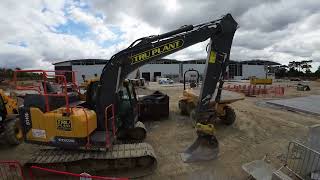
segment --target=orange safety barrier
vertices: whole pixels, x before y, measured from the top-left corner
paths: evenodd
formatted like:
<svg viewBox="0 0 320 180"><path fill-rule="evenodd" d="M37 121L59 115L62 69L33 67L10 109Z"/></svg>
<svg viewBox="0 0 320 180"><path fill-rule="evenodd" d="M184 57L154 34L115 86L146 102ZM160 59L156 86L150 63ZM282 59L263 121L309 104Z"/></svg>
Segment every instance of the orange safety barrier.
<svg viewBox="0 0 320 180"><path fill-rule="evenodd" d="M128 178L122 178L110 177L96 176L90 175L86 173L77 174L64 171L60 171L52 169L44 168L36 166L31 166L29 170L29 175L32 180L37 180L37 178L35 174L34 173L35 170L42 172L45 172L51 174L60 179L64 177L69 179L72 178L79 179L83 179L90 180L88 179L106 180L128 180Z"/></svg>
<svg viewBox="0 0 320 180"><path fill-rule="evenodd" d="M20 180L24 180L27 178L25 178L21 164L17 161L0 161L0 179L5 179Z"/></svg>
<svg viewBox="0 0 320 180"><path fill-rule="evenodd" d="M268 87L265 85L261 86L260 84L259 86L253 85L233 85L233 87L230 85L228 85L223 88L226 90L243 93L247 96L257 96L261 95L265 96L268 95L279 96L283 96L285 91L285 88L283 87L277 86L279 87L272 86L268 86Z"/></svg>

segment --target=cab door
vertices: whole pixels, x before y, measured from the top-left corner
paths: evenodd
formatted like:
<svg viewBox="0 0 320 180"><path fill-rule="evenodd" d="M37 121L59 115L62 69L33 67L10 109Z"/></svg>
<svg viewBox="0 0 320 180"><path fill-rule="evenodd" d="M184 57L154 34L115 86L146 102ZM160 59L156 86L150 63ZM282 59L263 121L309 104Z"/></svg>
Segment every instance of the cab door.
<svg viewBox="0 0 320 180"><path fill-rule="evenodd" d="M0 121L6 120L5 119L7 115L7 110L5 104L5 103L2 96L0 94Z"/></svg>

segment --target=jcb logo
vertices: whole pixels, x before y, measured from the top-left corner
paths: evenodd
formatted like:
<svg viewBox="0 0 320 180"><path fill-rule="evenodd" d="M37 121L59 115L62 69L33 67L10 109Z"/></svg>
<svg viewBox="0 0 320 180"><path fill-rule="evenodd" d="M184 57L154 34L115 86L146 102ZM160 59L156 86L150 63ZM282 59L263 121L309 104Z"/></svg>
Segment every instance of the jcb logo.
<svg viewBox="0 0 320 180"><path fill-rule="evenodd" d="M58 119L57 122L57 129L60 130L67 131L71 131L72 129L72 127L71 120L66 118L67 119Z"/></svg>

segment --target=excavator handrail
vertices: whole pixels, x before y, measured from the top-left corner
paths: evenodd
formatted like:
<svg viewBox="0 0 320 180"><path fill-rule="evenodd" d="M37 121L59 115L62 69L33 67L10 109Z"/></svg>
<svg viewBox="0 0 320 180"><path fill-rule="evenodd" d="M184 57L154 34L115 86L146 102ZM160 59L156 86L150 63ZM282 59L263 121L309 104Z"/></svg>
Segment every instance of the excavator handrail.
<svg viewBox="0 0 320 180"><path fill-rule="evenodd" d="M49 107L48 97L51 96L60 97L64 97L66 105L66 109L67 113L70 113L69 98L67 92L67 81L65 73L71 73L72 75L72 85L77 91L79 94L79 89L76 83L74 82L76 81L75 76L75 71L59 70L15 70L14 73L13 81L17 90L32 90L37 92L45 98L45 105L46 111L50 111L50 105ZM43 87L43 94L41 91L41 87L36 85L26 86L19 86L17 82L18 80L17 78L18 74L23 72L32 73L41 73L42 75L42 80L39 81L44 84ZM45 84L48 82L48 77L52 77L57 78L58 84L62 85L63 92L61 93L49 93ZM54 73L53 75L49 75L48 73Z"/></svg>
<svg viewBox="0 0 320 180"><path fill-rule="evenodd" d="M200 75L198 70L192 69L188 69L190 70L185 71L183 77L184 81L183 79L184 89L185 91L186 89L186 85L185 87L186 83L186 73L191 72L196 72L197 74L197 86L199 83Z"/></svg>
<svg viewBox="0 0 320 180"><path fill-rule="evenodd" d="M111 148L112 144L110 140L110 136L108 128L108 111L111 107L112 116L111 119L112 117L112 134L114 139L116 134L115 123L115 111L114 106L115 105L111 104L105 108L105 120L106 136L106 149L107 149Z"/></svg>

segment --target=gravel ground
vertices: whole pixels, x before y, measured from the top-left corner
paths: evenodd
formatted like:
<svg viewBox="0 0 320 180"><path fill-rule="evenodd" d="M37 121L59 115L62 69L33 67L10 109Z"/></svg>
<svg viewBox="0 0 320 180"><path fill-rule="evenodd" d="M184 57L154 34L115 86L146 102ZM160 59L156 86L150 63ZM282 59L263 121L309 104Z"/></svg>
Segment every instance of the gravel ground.
<svg viewBox="0 0 320 180"><path fill-rule="evenodd" d="M306 138L309 126L319 123L320 117L289 111L271 106L265 105L264 101L271 98L253 97L248 97L244 100L236 102L230 105L235 109L237 117L236 121L232 126L216 125L217 135L220 145L220 153L217 159L203 162L193 163L183 163L179 154L195 140L196 135L188 117L180 115L178 108L178 100L182 93L183 86L179 85L165 86L161 86L155 83L150 83L146 90L140 90L140 93L149 93L155 90L159 90L170 95L170 118L159 121L145 123L148 130L148 136L146 141L154 147L158 160L158 166L154 173L150 176L145 177L142 179L201 179L205 180L210 179L244 179L248 176L241 168L242 164L258 159L262 159L266 155L274 167L280 167L289 141L296 140L304 141ZM15 147L1 145L0 150L0 160L18 160L23 163L28 159L31 153L40 147L28 144L22 144ZM320 94L320 82L310 82L311 91L307 92L296 91L294 87L294 83L286 82L286 94L283 98Z"/></svg>

